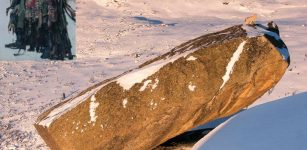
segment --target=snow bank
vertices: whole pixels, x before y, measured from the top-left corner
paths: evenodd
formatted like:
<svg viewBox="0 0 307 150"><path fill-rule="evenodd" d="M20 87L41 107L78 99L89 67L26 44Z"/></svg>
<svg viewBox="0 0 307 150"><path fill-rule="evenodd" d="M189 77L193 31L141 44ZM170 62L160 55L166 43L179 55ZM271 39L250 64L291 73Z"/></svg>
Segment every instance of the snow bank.
<svg viewBox="0 0 307 150"><path fill-rule="evenodd" d="M300 150L306 149L307 145L306 138L307 140L307 108L306 110L307 102L307 92L280 99L276 101L263 104L244 111L233 117L229 120L215 129L208 135L194 145L193 149L208 150L216 149L221 150L249 150L270 149L287 150L291 149Z"/></svg>

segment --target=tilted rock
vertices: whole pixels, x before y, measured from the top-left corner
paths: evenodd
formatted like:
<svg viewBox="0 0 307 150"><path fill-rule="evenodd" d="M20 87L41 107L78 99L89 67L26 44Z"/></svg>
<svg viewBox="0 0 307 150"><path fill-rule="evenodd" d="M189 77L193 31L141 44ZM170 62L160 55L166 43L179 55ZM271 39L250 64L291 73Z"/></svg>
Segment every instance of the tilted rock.
<svg viewBox="0 0 307 150"><path fill-rule="evenodd" d="M41 136L52 149L72 149L81 150L86 149L135 150L150 149L181 133L212 120L230 115L251 104L279 81L283 75L290 62L288 50L276 32L266 30L264 26L258 25L251 26L237 25L222 31L202 36L182 44L165 54L147 62L135 69L127 72L89 88L75 97L55 106L40 116L35 126Z"/></svg>

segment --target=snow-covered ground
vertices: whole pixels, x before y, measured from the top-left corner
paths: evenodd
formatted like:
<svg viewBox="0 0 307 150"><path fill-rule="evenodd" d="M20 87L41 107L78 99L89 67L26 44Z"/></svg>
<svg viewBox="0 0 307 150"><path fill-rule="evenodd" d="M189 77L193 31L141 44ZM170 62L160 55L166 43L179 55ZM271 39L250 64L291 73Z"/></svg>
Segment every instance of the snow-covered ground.
<svg viewBox="0 0 307 150"><path fill-rule="evenodd" d="M223 29L243 22L244 18L254 13L258 13L260 21L274 20L279 25L281 36L289 48L292 62L284 77L273 90L263 96L253 106L305 91L307 91L307 70L306 66L307 52L305 48L307 32L307 0L259 0L255 1L245 0L196 0L192 1L182 0L157 0L153 1L147 0L77 0L77 59L72 61L0 61L0 149L48 149L37 133L33 126L38 115L52 106L62 101L63 93L67 96L78 93L91 85L135 67L144 62L168 51L175 46L183 42L198 36ZM229 2L227 6L224 2Z"/></svg>

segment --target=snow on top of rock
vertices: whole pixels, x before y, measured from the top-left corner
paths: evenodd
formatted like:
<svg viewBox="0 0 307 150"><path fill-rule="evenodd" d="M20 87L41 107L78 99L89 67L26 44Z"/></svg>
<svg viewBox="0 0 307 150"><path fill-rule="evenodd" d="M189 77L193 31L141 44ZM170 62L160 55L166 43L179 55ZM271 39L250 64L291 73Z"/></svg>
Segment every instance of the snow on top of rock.
<svg viewBox="0 0 307 150"><path fill-rule="evenodd" d="M145 66L136 69L131 71L126 74L121 76L116 80L118 84L124 88L124 90L128 90L134 85L137 83L140 83L147 78L157 72L168 63L172 63L182 57L184 57L184 58L188 55L196 51L197 50L201 49L210 45L216 43L216 41L212 41L198 42L204 39L202 38L204 37L199 37L197 38L189 41L183 44L176 47L171 51L173 53L168 53L168 55L165 55L166 58L155 61ZM225 39L233 37L233 35L225 31L225 32L219 34L229 34ZM196 58L192 56L187 59L189 60L195 60ZM218 35L214 35L212 36L216 36ZM196 45L194 44L197 43Z"/></svg>
<svg viewBox="0 0 307 150"><path fill-rule="evenodd" d="M172 63L182 57L186 57L189 54L193 52L198 49L192 49L194 50L187 51L183 53L169 57L168 58L157 61L150 64L141 68L136 69L120 77L116 80L118 84L124 88L125 90L129 90L131 87L137 83L140 83L145 79L157 72L168 63Z"/></svg>
<svg viewBox="0 0 307 150"><path fill-rule="evenodd" d="M149 84L153 81L151 80L146 80L143 85L140 89L139 91L144 91L148 85Z"/></svg>
<svg viewBox="0 0 307 150"><path fill-rule="evenodd" d="M242 52L243 52L244 46L246 43L246 41L244 41L241 43L240 44L237 49L233 54L233 55L228 64L226 68L226 71L224 76L222 77L223 81L222 86L221 84L220 89L222 89L229 79L231 74L232 74L233 68L235 64L239 59Z"/></svg>
<svg viewBox="0 0 307 150"><path fill-rule="evenodd" d="M256 26L252 26L244 25L241 27L246 31L247 35L247 37L251 38L252 37L262 36L266 34L267 35L274 37L277 41L281 40L280 36L276 33L265 29L266 28L268 27L266 27L261 25L259 25L263 27ZM289 52L287 48L282 48L276 47L282 56L284 60L287 60L290 56Z"/></svg>
<svg viewBox="0 0 307 150"><path fill-rule="evenodd" d="M73 99L58 107L53 110L42 120L38 122L38 124L43 126L48 127L52 124L53 121L57 119L64 114L69 111L76 107L78 105L86 100L95 93L107 84L107 83L91 90L86 92L86 93Z"/></svg>
<svg viewBox="0 0 307 150"><path fill-rule="evenodd" d="M195 91L196 85L193 85L192 82L189 82L189 83L188 87L190 91Z"/></svg>
<svg viewBox="0 0 307 150"><path fill-rule="evenodd" d="M100 105L99 104L98 101L96 104L95 100L96 102L96 98L95 95L92 95L90 101L90 107L89 111L90 115L90 121L92 122L96 122L97 117L95 113L96 108Z"/></svg>
<svg viewBox="0 0 307 150"><path fill-rule="evenodd" d="M193 56L190 56L185 60L189 61L193 61L197 59L197 58Z"/></svg>
<svg viewBox="0 0 307 150"><path fill-rule="evenodd" d="M119 83L125 90L129 90L133 85L137 83L141 83L143 80L157 72L161 68L169 62L161 62L159 63L154 64L156 65L152 65L144 67L145 68L138 69L123 76L117 79L117 83Z"/></svg>
<svg viewBox="0 0 307 150"><path fill-rule="evenodd" d="M155 82L152 86L151 92L152 91L158 86L159 81L160 80L156 78L155 81Z"/></svg>
<svg viewBox="0 0 307 150"><path fill-rule="evenodd" d="M126 108L127 106L128 100L129 99L125 98L122 103L123 107Z"/></svg>
<svg viewBox="0 0 307 150"><path fill-rule="evenodd" d="M151 111L152 110L156 109L158 104L155 102L154 102L153 98L150 102L151 109L150 107Z"/></svg>
<svg viewBox="0 0 307 150"><path fill-rule="evenodd" d="M140 89L139 91L141 91L141 92L145 90L148 86L151 86L152 87L151 92L158 86L159 81L160 80L156 78L154 83L152 85L152 80L148 80L144 81L143 85Z"/></svg>
<svg viewBox="0 0 307 150"><path fill-rule="evenodd" d="M279 35L277 33L264 29L268 27L266 27L262 25L261 26L263 27L258 26L254 26L244 25L242 27L246 32L248 37L250 38L264 35L265 34L272 36L277 40L280 40L281 39Z"/></svg>

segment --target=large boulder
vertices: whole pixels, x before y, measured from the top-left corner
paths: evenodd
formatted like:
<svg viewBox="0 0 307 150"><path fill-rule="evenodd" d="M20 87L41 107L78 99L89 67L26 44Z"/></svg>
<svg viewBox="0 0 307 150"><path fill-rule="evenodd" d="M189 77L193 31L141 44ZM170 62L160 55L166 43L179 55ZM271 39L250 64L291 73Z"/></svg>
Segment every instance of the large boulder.
<svg viewBox="0 0 307 150"><path fill-rule="evenodd" d="M173 137L204 123L233 114L252 103L280 80L289 64L289 54L285 45L281 40L278 34L261 25L237 25L219 32L208 34L189 41L180 45L169 52L145 63L133 70L128 71L116 77L109 79L89 88L75 97L57 105L41 115L35 125L39 133L51 149L74 149L78 150L89 149L108 149L117 150L121 149L134 150L151 149Z"/></svg>

